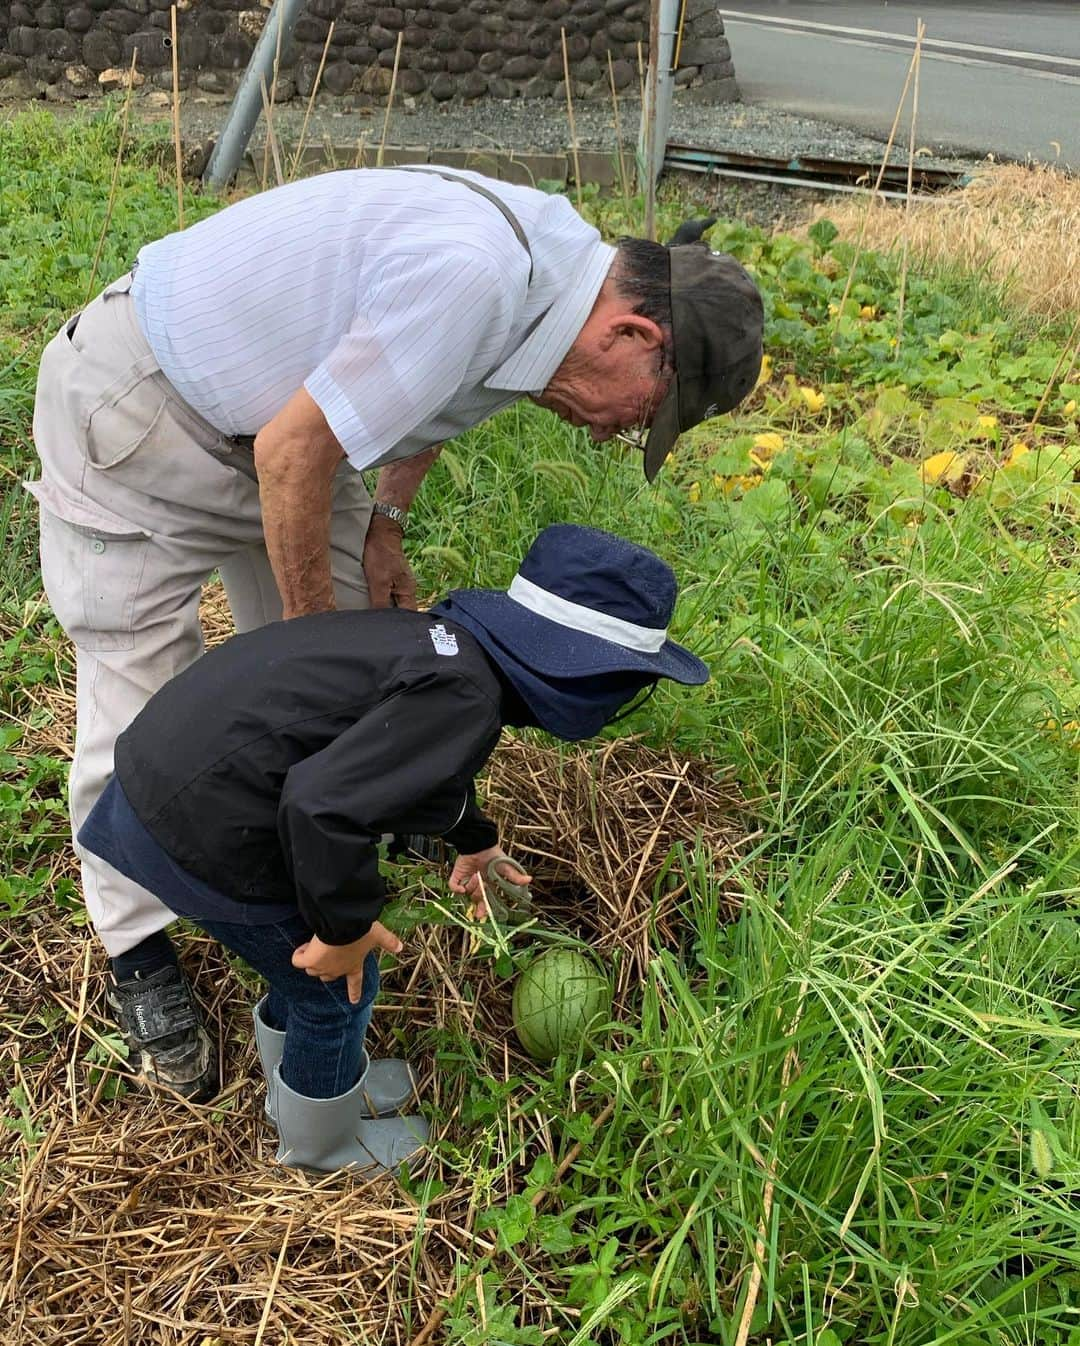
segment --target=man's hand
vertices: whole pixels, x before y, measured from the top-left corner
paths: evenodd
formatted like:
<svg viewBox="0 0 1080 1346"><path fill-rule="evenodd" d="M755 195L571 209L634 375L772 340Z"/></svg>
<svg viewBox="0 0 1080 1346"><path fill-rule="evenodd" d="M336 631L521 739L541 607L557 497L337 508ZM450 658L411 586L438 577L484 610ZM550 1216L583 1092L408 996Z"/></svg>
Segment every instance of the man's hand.
<svg viewBox="0 0 1080 1346"><path fill-rule="evenodd" d="M292 955L292 965L325 982L334 981L343 976L347 979L348 998L353 1005L359 1003L362 992L364 962L368 953L379 951L398 953L404 948L401 939L379 922L374 922L367 936L346 945L328 945L313 935L311 940L299 946Z"/></svg>
<svg viewBox="0 0 1080 1346"><path fill-rule="evenodd" d="M402 531L393 521L381 515L373 515L366 540L363 561L372 608L399 607L416 610L416 581L404 555L402 544ZM441 446L435 446L409 458L390 463L380 470L376 485L375 501L408 510L425 475L441 451Z"/></svg>
<svg viewBox="0 0 1080 1346"><path fill-rule="evenodd" d="M398 525L383 515L372 515L365 542L363 564L372 608L400 607L416 610L416 579L403 552L402 531Z"/></svg>
<svg viewBox="0 0 1080 1346"><path fill-rule="evenodd" d="M500 858L506 862L499 865L499 871L509 882L524 886L532 883L532 878L517 867L497 845L481 852L470 855L459 855L454 865L449 882L451 891L473 897L471 916L478 921L484 919L488 913L483 886L486 880L483 876L492 859Z"/></svg>

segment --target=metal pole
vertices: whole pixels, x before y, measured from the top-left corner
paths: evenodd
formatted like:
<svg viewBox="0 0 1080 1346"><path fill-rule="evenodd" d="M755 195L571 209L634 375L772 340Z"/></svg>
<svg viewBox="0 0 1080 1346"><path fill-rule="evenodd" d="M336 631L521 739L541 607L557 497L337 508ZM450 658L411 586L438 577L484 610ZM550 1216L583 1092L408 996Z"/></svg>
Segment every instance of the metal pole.
<svg viewBox="0 0 1080 1346"><path fill-rule="evenodd" d="M680 12L682 8L681 0L660 0L659 13L659 57L657 72L656 130L653 162L655 175L659 178L663 165L671 121L674 86L675 52L679 29Z"/></svg>
<svg viewBox="0 0 1080 1346"><path fill-rule="evenodd" d="M656 234L655 225L657 98L657 75L659 56L660 8L661 0L650 0L649 55L639 148L639 174L644 197L644 212L643 231L646 238L655 242Z"/></svg>
<svg viewBox="0 0 1080 1346"><path fill-rule="evenodd" d="M672 110L674 50L679 26L680 0L652 0L650 10L649 60L637 156L639 180L645 199L645 235L651 239L655 238L655 188L663 166Z"/></svg>
<svg viewBox="0 0 1080 1346"><path fill-rule="evenodd" d="M275 0L236 93L225 125L217 141L203 174L203 185L210 190L218 190L224 187L236 173L262 108L262 82L270 85L275 57L278 51L278 28L281 27L281 55L285 55L297 20L305 6L305 0Z"/></svg>

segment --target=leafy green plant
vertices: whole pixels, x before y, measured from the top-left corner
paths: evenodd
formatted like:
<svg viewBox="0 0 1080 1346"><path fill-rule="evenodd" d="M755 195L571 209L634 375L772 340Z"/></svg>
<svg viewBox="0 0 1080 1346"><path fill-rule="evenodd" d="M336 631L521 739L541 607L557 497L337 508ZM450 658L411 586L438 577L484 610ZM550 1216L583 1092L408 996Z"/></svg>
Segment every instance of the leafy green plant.
<svg viewBox="0 0 1080 1346"><path fill-rule="evenodd" d="M450 1342L736 1343L745 1317L751 1345L828 1346L1078 1346L1080 1113L1075 914L1080 895L1080 649L1076 381L1050 388L1038 427L1029 428L1062 351L1062 334L1017 318L994 291L948 276L909 275L902 332L896 263L867 252L839 309L853 254L824 220L804 239L773 237L725 219L709 239L744 260L763 287L769 364L758 392L733 416L686 435L655 488L643 483L638 456L599 445L524 402L444 450L416 504L410 537L424 592L508 582L536 530L562 519L589 521L655 547L678 572L682 592L671 631L710 663L712 683L692 694L666 687L623 728L710 758L738 779L762 832L739 875L744 903L735 923L722 923L725 883L698 854L676 857L688 880L681 952L658 945L610 1045L591 1059L496 1079L469 1028L469 1002L423 1036L455 1111L433 1172L406 1182L422 1211L436 1211L457 1183L471 1192L470 1226L495 1249L476 1287L462 1266L445 1327ZM14 922L57 900L69 921L84 919L73 884L52 881L54 851L66 842L62 757L32 745L44 722L40 691L71 672L61 639L40 597L32 511L15 483L31 466L29 426L36 352L61 317L84 302L117 140L116 113L60 123L44 113L0 124L0 445L10 476L2 516L9 545L0 591L0 697L11 724L0 733L0 905ZM176 199L158 171L162 142L136 138L126 161L101 276L119 273L143 242L172 228ZM609 238L636 227L622 200L589 191L584 208ZM489 994L508 994L514 959L490 940L471 954L492 969ZM37 1144L39 1111L13 1092L4 1127ZM403 931L430 917L411 882L394 872ZM662 237L690 212L669 195L659 208ZM555 1166L577 1141L582 1151L554 1185ZM610 1099L612 1117L594 1136L590 1120ZM220 204L201 197L188 205L192 219Z"/></svg>

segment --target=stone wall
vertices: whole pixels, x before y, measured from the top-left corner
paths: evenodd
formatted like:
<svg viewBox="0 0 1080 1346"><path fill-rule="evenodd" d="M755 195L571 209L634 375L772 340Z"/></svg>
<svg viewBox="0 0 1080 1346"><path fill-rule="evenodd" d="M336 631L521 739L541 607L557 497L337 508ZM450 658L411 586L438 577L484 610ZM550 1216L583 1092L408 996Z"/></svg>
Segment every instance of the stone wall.
<svg viewBox="0 0 1080 1346"><path fill-rule="evenodd" d="M639 89L639 42L647 60L648 0L431 0L424 6L381 5L375 0L310 0L296 26L295 40L277 91L278 102L310 95L331 24L333 31L319 93L381 99L388 93L399 33L401 42L397 95L427 100L565 96L560 29L566 30L573 94L582 99L610 97L607 57L610 52L616 87L632 96ZM137 51L137 70L151 83L171 89L170 0L17 0L0 4L0 94L56 98L87 97L116 85ZM179 0L177 7L182 88L194 86L212 94L231 94L269 12L267 0ZM683 97L719 102L737 97L730 52L714 0L686 0L677 82Z"/></svg>

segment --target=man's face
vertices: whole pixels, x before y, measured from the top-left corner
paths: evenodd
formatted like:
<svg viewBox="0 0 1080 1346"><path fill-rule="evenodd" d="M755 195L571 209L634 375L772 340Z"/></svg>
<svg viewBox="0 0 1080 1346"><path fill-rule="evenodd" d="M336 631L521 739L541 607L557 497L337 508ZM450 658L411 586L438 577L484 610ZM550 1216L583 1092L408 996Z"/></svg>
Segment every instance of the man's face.
<svg viewBox="0 0 1080 1346"><path fill-rule="evenodd" d="M575 426L587 428L595 442L605 442L620 433L649 426L669 387L672 370L665 368L663 342L658 328L647 320L634 317L596 332L583 331L544 390L531 399Z"/></svg>

